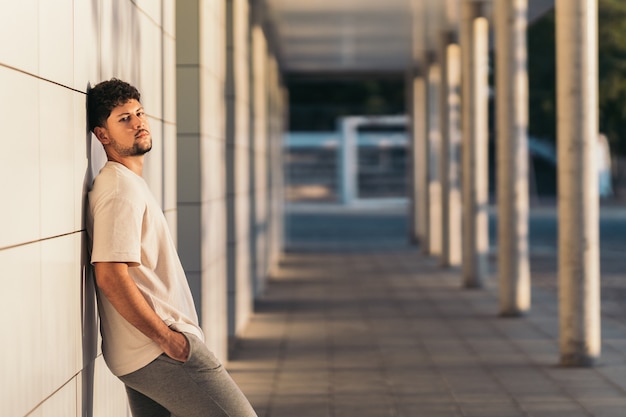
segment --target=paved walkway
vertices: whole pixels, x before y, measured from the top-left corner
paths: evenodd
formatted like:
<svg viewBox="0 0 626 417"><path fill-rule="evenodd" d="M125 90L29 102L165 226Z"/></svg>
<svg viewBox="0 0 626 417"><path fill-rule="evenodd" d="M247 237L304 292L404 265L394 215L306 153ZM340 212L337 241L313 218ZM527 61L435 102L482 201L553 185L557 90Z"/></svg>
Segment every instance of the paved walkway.
<svg viewBox="0 0 626 417"><path fill-rule="evenodd" d="M318 223L308 222L311 228L325 225L315 241L292 236L292 243L233 356L228 368L261 417L509 417L526 416L541 417L626 417L626 319L619 309L608 311L603 320L603 351L601 363L593 368L563 368L558 366L558 326L556 291L547 276L555 280L552 262L532 262L538 275L543 274L544 285L533 288L533 310L526 318L506 319L497 317L497 296L493 282L484 290L461 290L459 270L440 269L435 259L422 256L417 249L406 245L404 238L391 232L397 219L391 210L377 215L363 212L337 218L337 213L318 214ZM369 241L350 239L345 233L369 228L373 235ZM389 229L380 228L381 220L389 222Z"/></svg>

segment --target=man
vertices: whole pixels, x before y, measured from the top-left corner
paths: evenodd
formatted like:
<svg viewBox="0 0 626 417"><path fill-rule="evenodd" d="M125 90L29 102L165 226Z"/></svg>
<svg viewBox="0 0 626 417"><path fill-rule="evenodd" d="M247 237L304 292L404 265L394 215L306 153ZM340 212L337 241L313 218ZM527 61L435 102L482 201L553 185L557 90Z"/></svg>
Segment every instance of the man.
<svg viewBox="0 0 626 417"><path fill-rule="evenodd" d="M88 114L90 129L104 147L108 161L96 178L89 194L88 230L92 241L91 261L95 270L101 326L103 356L110 370L125 383L133 417L157 417L166 416L189 417L256 417L254 410L220 363L204 344L191 293L164 216L142 177L144 156L153 146L147 118L140 101L140 94L134 87L123 81L113 79L96 85L88 94Z"/></svg>

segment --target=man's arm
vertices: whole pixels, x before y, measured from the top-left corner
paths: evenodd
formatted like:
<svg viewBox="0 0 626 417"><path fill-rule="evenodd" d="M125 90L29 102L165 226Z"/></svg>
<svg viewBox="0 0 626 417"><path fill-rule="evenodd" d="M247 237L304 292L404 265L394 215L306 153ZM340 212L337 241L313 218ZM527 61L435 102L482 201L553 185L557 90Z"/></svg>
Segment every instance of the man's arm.
<svg viewBox="0 0 626 417"><path fill-rule="evenodd" d="M128 273L128 267L127 263L105 262L96 262L95 267L96 283L102 293L120 314L127 321L156 343L167 355L176 360L183 362L187 360L189 353L188 342L184 335L169 328L147 302Z"/></svg>

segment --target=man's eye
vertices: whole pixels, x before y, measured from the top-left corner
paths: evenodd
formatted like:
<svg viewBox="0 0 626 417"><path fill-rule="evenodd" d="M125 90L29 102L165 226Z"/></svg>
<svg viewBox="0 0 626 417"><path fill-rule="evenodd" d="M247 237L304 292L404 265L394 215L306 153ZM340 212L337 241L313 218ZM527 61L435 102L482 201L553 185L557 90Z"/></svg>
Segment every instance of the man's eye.
<svg viewBox="0 0 626 417"><path fill-rule="evenodd" d="M143 112L138 112L137 115L137 117L142 118L146 117L145 116L145 113Z"/></svg>
<svg viewBox="0 0 626 417"><path fill-rule="evenodd" d="M120 119L121 122L125 122L129 120L129 116L127 116Z"/></svg>

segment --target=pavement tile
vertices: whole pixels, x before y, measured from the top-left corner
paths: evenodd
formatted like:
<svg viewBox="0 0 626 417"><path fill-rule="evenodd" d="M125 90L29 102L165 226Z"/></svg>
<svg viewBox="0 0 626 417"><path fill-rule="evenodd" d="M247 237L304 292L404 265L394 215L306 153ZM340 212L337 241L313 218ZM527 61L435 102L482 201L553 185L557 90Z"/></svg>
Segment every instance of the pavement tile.
<svg viewBox="0 0 626 417"><path fill-rule="evenodd" d="M486 289L474 291L462 290L459 269L441 269L438 260L423 255L400 238L385 240L385 247L333 235L332 216L327 221L323 243L319 237L299 237L298 245L292 242L268 284L266 294L255 304L255 314L232 352L227 368L262 417L625 417L626 411L626 317L623 306L611 299L603 309L606 317L603 321L604 352L600 363L595 368L565 368L558 366L558 307L556 285L556 253L532 255L533 308L525 317L498 318L497 282L491 277ZM609 282L613 287L626 286L626 275L621 282L616 269ZM350 216L343 216L339 221L351 222Z"/></svg>
<svg viewBox="0 0 626 417"><path fill-rule="evenodd" d="M447 404L440 404L438 405L421 405L403 406L398 409L398 417L417 417L421 416L436 417L461 417L465 415L455 406Z"/></svg>
<svg viewBox="0 0 626 417"><path fill-rule="evenodd" d="M266 415L270 415L274 417L292 417L296 416L309 417L323 417L332 416L331 405L328 396L306 395L298 396L282 395L274 397L270 406L264 409Z"/></svg>
<svg viewBox="0 0 626 417"><path fill-rule="evenodd" d="M470 417L524 417L528 414L513 405L505 404L484 405L478 406L468 406L464 404L461 404L461 408L463 416Z"/></svg>

